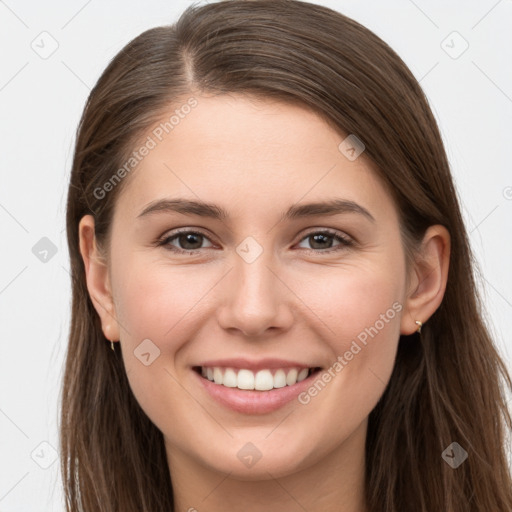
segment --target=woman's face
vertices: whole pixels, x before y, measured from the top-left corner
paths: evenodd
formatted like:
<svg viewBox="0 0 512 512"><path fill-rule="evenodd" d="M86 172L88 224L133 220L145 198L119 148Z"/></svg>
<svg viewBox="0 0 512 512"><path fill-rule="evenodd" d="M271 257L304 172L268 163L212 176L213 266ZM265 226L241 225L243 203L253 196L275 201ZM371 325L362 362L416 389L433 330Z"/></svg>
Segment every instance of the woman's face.
<svg viewBox="0 0 512 512"><path fill-rule="evenodd" d="M399 335L413 322L401 307L407 297L405 260L394 203L358 145L353 152L345 139L318 116L302 107L234 95L196 96L197 106L180 110L179 121L149 133L142 139L148 150L138 152L140 158L115 206L110 251L110 282L124 360L130 385L142 409L164 434L171 466L181 458L242 479L261 478L269 473L276 477L304 469L364 438L367 417L380 398L392 373ZM163 200L173 201L175 210L161 206L147 212L147 208ZM319 369L301 382L307 369ZM174 105L162 123L174 115ZM241 389L256 385L260 390Z"/></svg>

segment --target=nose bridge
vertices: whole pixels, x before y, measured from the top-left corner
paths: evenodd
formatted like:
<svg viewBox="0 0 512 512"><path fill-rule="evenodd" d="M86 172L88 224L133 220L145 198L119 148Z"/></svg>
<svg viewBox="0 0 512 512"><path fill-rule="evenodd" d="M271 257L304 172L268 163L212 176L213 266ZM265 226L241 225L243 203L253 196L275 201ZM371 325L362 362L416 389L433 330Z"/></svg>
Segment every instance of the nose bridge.
<svg viewBox="0 0 512 512"><path fill-rule="evenodd" d="M291 312L287 304L286 289L276 276L275 263L273 259L273 251L269 248L265 248L252 237L248 237L237 246L233 259L234 268L230 273L223 304L219 310L218 318L222 327L228 329L236 328L248 335L256 335L261 334L271 327L284 327L291 322Z"/></svg>

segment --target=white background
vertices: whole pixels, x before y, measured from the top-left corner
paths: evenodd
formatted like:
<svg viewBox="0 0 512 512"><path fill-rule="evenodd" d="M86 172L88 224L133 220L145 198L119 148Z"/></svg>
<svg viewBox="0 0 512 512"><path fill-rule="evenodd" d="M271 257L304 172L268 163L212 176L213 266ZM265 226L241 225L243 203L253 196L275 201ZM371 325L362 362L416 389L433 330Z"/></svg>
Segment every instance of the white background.
<svg viewBox="0 0 512 512"><path fill-rule="evenodd" d="M140 1L58 0L41 2L8 0L0 2L0 232L1 238L0 299L0 512L64 510L57 459L46 470L39 465L52 463L52 447L58 449L57 417L61 378L70 317L70 276L65 231L65 206L74 135L86 97L108 62L126 43L147 28L173 23L190 1ZM510 350L512 346L512 245L511 241L512 195L511 149L512 139L512 0L451 1L401 0L334 0L316 2L336 9L362 23L386 41L402 57L422 85L439 122L460 196L471 240L481 271L485 302L500 351L511 369ZM55 255L42 263L31 250L42 237L48 237L57 248ZM57 50L46 59L41 58L30 45L51 48L51 37L59 44ZM448 55L446 46L456 53L463 41L451 33L456 30L470 45L456 60ZM44 30L52 36L39 36Z"/></svg>

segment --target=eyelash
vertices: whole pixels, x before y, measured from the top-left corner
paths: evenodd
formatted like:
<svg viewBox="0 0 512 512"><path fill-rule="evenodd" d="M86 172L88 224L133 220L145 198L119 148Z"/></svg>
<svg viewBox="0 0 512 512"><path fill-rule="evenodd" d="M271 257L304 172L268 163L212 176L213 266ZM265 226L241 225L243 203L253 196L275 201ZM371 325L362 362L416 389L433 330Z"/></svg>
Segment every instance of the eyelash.
<svg viewBox="0 0 512 512"><path fill-rule="evenodd" d="M335 252L340 250L353 247L355 244L353 240L341 235L335 231L324 229L325 230L313 231L306 234L299 242L299 243L311 236L319 234L324 235L331 236L340 243L340 245L326 249L303 249L310 253L320 253L322 254ZM169 236L165 236L157 240L155 244L159 247L162 246L171 251L180 254L195 255L203 249L188 250L175 247L168 243L183 234L190 234L199 235L209 240L208 236L200 231L195 231L187 229L176 231L175 233Z"/></svg>

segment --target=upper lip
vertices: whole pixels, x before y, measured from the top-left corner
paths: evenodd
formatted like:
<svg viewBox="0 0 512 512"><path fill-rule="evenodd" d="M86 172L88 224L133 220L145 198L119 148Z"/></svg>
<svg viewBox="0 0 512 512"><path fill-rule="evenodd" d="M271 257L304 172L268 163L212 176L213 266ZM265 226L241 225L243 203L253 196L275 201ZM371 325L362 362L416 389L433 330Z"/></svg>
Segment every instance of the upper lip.
<svg viewBox="0 0 512 512"><path fill-rule="evenodd" d="M310 364L306 364L299 362L275 358L267 358L259 360L251 360L243 358L232 358L228 359L221 359L205 361L196 366L209 367L223 367L228 368L228 367L240 369L248 369L254 371L265 369L292 368L317 368L318 366Z"/></svg>

